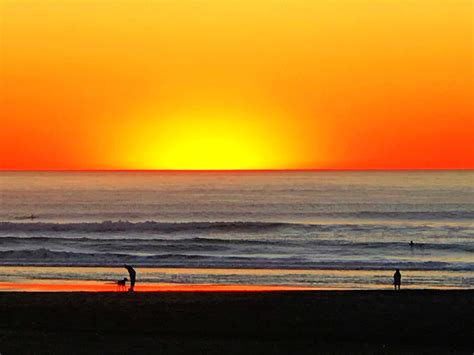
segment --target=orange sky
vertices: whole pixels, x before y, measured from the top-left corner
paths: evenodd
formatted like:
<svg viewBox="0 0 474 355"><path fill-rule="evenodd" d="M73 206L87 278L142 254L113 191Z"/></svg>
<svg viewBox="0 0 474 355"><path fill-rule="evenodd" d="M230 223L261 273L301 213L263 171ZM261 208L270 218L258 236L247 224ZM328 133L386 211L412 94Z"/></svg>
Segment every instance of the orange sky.
<svg viewBox="0 0 474 355"><path fill-rule="evenodd" d="M474 168L473 49L473 8L470 0L75 0L0 0L0 115L1 119L0 169L285 169L316 168L347 169Z"/></svg>

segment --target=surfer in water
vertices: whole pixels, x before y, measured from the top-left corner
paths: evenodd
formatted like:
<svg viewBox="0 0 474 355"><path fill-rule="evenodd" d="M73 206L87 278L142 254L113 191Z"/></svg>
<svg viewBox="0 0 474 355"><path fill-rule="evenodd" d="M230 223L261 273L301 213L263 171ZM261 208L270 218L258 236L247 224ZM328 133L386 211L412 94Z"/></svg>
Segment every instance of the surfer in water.
<svg viewBox="0 0 474 355"><path fill-rule="evenodd" d="M409 244L411 249L412 249L416 246L418 248L422 248L423 246L423 244L417 242L416 244L412 241L411 240Z"/></svg>
<svg viewBox="0 0 474 355"><path fill-rule="evenodd" d="M135 291L134 290L135 283L136 279L136 272L132 266L125 264L124 266L127 270L129 274L130 278L130 287L128 291L131 292Z"/></svg>

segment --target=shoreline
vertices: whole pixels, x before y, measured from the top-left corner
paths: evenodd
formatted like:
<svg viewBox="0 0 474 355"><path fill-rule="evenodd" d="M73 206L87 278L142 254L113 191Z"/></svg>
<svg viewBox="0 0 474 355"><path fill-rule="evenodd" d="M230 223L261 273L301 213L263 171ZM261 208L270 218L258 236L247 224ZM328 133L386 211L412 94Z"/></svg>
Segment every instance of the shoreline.
<svg viewBox="0 0 474 355"><path fill-rule="evenodd" d="M253 285L231 284L168 284L164 283L156 284L141 283L135 287L135 293L183 292L181 293L192 292L275 292L300 291L334 290L330 288L322 288L275 285ZM118 290L116 285L111 283L97 282L87 282L78 283L74 282L62 283L29 283L7 282L0 282L0 293L19 292L38 293L50 293L65 292L72 293L76 292L87 293L125 293Z"/></svg>
<svg viewBox="0 0 474 355"><path fill-rule="evenodd" d="M276 269L198 268L141 268L137 269L137 280L136 291L193 291L234 290L239 291L330 290L372 290L389 291L393 289L393 270L338 270L328 269L322 270L306 269L302 270L290 269ZM17 291L116 291L115 282L129 276L126 270L120 267L78 267L72 266L62 267L2 266L0 270L0 292ZM464 272L449 270L430 271L426 270L402 270L402 289L418 290L427 289L473 290L474 271Z"/></svg>
<svg viewBox="0 0 474 355"><path fill-rule="evenodd" d="M257 353L281 354L290 353L313 353L317 351L338 353L397 352L420 352L430 350L439 353L457 352L468 353L474 349L474 290L463 290L341 291L320 291L243 292L142 292L132 293L96 292L0 292L0 351L6 353L131 353L135 352L180 354L190 352L208 354L227 352L232 354Z"/></svg>
<svg viewBox="0 0 474 355"><path fill-rule="evenodd" d="M393 291L393 285L386 285L380 288L378 284L372 288L362 288L319 286L300 286L280 285L232 284L186 284L164 283L141 283L135 287L135 293L184 293L195 292L199 293L246 292L250 293L267 292L388 292ZM68 293L125 293L122 291L118 290L116 285L111 283L97 282L79 282L62 280L62 283L40 282L0 282L0 293L59 293L63 292ZM451 286L431 287L420 287L412 285L402 285L402 291L461 291L474 292L474 288L463 288Z"/></svg>

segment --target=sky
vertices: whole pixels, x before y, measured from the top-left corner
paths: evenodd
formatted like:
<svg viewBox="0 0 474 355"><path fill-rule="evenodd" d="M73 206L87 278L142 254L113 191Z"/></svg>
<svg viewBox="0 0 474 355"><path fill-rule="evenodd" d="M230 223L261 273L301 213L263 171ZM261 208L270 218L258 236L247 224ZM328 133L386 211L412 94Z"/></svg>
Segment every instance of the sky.
<svg viewBox="0 0 474 355"><path fill-rule="evenodd" d="M81 0L0 0L0 170L165 169L474 169L473 4L470 0Z"/></svg>

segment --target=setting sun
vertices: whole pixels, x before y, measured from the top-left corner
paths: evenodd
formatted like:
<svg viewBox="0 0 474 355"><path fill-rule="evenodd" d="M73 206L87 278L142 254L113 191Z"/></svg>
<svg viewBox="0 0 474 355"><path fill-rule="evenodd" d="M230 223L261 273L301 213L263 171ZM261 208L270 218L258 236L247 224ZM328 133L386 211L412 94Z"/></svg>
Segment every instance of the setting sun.
<svg viewBox="0 0 474 355"><path fill-rule="evenodd" d="M195 170L206 169L257 169L267 166L272 168L272 149L265 143L264 134L257 128L249 124L244 125L235 120L220 116L210 118L192 117L188 119L173 121L173 125L162 136L163 142L161 151L149 151L152 155L149 159L152 166L160 166L166 169L179 169L184 167Z"/></svg>
<svg viewBox="0 0 474 355"><path fill-rule="evenodd" d="M120 156L127 169L139 166L145 169L192 170L280 169L295 161L291 162L287 157L299 147L296 143L291 149L282 149L282 140L292 137L291 128L285 128L285 121L282 116L267 109L267 114L260 112L224 107L217 108L199 107L192 106L192 109L155 114L151 113L143 115L149 117L139 121L147 123L140 126L132 121L126 124L122 134L126 143ZM127 141L126 136L132 133L141 139Z"/></svg>

